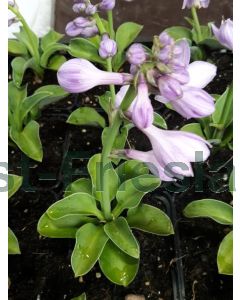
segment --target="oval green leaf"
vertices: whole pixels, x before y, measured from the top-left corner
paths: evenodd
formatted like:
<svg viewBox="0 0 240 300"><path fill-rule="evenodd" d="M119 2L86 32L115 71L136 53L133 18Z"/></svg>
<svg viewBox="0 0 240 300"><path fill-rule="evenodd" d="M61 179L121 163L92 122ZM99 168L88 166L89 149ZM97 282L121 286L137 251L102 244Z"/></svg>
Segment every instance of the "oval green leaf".
<svg viewBox="0 0 240 300"><path fill-rule="evenodd" d="M210 218L217 222L221 224L228 225L232 225L233 223L233 207L228 204L224 203L224 202L213 199L201 199L203 200L198 200L194 201L187 205L188 206L184 209L183 214L187 217L191 218L200 217L205 217Z"/></svg>
<svg viewBox="0 0 240 300"><path fill-rule="evenodd" d="M138 271L139 265L139 259L136 259L128 255L119 249L112 241L108 241L104 248L104 249L99 259L99 264L102 271L105 276L111 281L116 284L124 286L128 286L134 279Z"/></svg>
<svg viewBox="0 0 240 300"><path fill-rule="evenodd" d="M17 254L21 254L20 247L19 249L19 244L17 238L13 232L9 227L8 229L8 254L13 254L13 255Z"/></svg>
<svg viewBox="0 0 240 300"><path fill-rule="evenodd" d="M67 121L67 123L75 125L79 125L98 126L104 128L106 124L105 120L94 108L86 107L81 107L72 112Z"/></svg>
<svg viewBox="0 0 240 300"><path fill-rule="evenodd" d="M127 221L130 227L133 228L138 229L142 231L158 235L165 236L169 235L174 234L174 231L172 223L169 217L161 210L155 207L146 204L142 204L136 208L130 209L127 216Z"/></svg>
<svg viewBox="0 0 240 300"><path fill-rule="evenodd" d="M131 256L135 258L139 258L140 254L140 252L139 245L130 228L128 225L128 223L124 217L120 217L115 220L106 224L104 227L105 232L115 245L121 249L122 251Z"/></svg>
<svg viewBox="0 0 240 300"><path fill-rule="evenodd" d="M231 231L231 232L227 234L221 243L218 252L217 259L218 269L220 274L231 275L233 275L233 231Z"/></svg>
<svg viewBox="0 0 240 300"><path fill-rule="evenodd" d="M91 195L92 193L92 184L90 179L88 178L81 178L73 182L69 185L67 187L64 194L64 198L78 192L82 193L86 193Z"/></svg>
<svg viewBox="0 0 240 300"><path fill-rule="evenodd" d="M8 199L9 199L18 191L21 186L23 181L23 177L15 175L9 174L8 177Z"/></svg>
<svg viewBox="0 0 240 300"><path fill-rule="evenodd" d="M82 276L89 272L93 267L99 258L104 248L104 247L108 240L108 236L105 233L102 226L98 226L88 223L90 224L86 224L79 229L76 234L76 242L75 247L73 251L71 259L71 263L75 276L75 277Z"/></svg>

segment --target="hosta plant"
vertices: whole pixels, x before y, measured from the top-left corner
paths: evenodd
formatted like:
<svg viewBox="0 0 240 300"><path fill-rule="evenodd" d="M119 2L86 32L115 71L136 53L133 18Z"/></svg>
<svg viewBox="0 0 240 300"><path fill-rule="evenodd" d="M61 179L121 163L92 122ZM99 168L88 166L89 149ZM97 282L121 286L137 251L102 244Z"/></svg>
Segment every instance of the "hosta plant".
<svg viewBox="0 0 240 300"><path fill-rule="evenodd" d="M10 175L9 173L8 178L8 199L10 199L19 189L21 187L23 178L19 176L15 175ZM11 254L19 254L21 253L17 237L16 236L13 231L9 228L8 229L8 253Z"/></svg>
<svg viewBox="0 0 240 300"><path fill-rule="evenodd" d="M37 161L42 161L43 155L42 145L40 140L39 131L40 127L36 120L39 117L41 109L42 109L47 105L55 102L62 99L68 95L62 88L57 85L50 85L44 86L36 90L33 95L29 96L27 94L27 86L23 86L18 89L13 82L9 82L8 89L9 105L8 110L9 132L9 136L12 142L23 152L29 157Z"/></svg>
<svg viewBox="0 0 240 300"><path fill-rule="evenodd" d="M213 199L203 199L194 201L187 205L183 212L186 217L192 218L201 217L210 218L220 224L230 227L229 232L224 238L220 244L217 255L217 260L218 270L220 274L231 275L233 274L233 233L232 229L233 223L233 207L226 203Z"/></svg>
<svg viewBox="0 0 240 300"><path fill-rule="evenodd" d="M22 15L21 14L15 1L9 0L8 5L9 10L15 15L14 22L21 22L20 32L14 34L17 39L8 39L8 50L11 56L15 56L11 63L12 69L12 77L14 84L18 87L20 87L22 83L24 75L27 69L31 69L34 73L38 80L42 80L45 70L45 69L56 70L66 61L66 59L62 52L67 50L68 46L59 42L63 37L63 35L54 31L55 30L50 30L46 35L40 38L33 32ZM11 25L12 21L9 25Z"/></svg>
<svg viewBox="0 0 240 300"><path fill-rule="evenodd" d="M104 0L94 5L87 0L74 3L73 10L80 15L66 26L66 33L72 37L81 36L70 41L70 52L75 58L68 61L59 68L57 75L60 86L70 93L84 93L97 86L109 86L109 90L103 95L98 95L99 103L109 118L105 118L92 107L80 107L69 116L68 123L79 125L102 126L102 152L93 156L88 163L89 178L81 178L68 186L62 199L51 205L41 217L38 224L38 230L41 235L52 238L72 238L76 240L71 259L71 264L76 277L84 275L98 262L103 273L114 283L127 286L136 276L140 260L140 247L132 229L136 229L159 235L173 235L173 227L170 219L163 211L143 202L145 195L159 187L161 181L174 181L185 176L194 176L191 163L197 161L196 152L202 152L201 160L204 161L209 157L211 145L209 141L193 133L176 130L167 130L167 124L163 117L155 112L150 97L169 106L184 117L190 119L207 117L215 111L215 100L203 89L216 76L216 66L210 63L201 61L190 62L191 53L189 44L186 39L175 40L165 31L158 36L154 36L152 48L148 48L140 43L133 43L142 29L140 25L130 22L124 23L114 32L112 10L115 4L115 0ZM149 151L141 151L133 148L130 144L126 147L128 133L134 126L147 137L151 145ZM100 16L100 11L107 11L107 21ZM125 62L129 62L123 73L121 67Z"/></svg>

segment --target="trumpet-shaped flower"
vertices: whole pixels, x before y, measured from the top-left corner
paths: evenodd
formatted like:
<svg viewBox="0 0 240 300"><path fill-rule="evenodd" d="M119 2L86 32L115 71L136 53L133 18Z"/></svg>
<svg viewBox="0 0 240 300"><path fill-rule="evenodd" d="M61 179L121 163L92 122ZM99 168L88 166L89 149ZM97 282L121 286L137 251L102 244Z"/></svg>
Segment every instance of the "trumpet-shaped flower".
<svg viewBox="0 0 240 300"><path fill-rule="evenodd" d="M207 8L209 6L210 2L210 0L184 0L183 3L182 9L189 8L195 7L198 8Z"/></svg>
<svg viewBox="0 0 240 300"><path fill-rule="evenodd" d="M217 28L213 23L212 25L212 29L215 36L220 43L224 46L230 50L233 50L233 23L231 19L226 19L228 20L222 21L220 28Z"/></svg>
<svg viewBox="0 0 240 300"><path fill-rule="evenodd" d="M77 18L71 22L68 23L65 30L66 30L66 34L70 36L80 36L86 38L92 37L98 34L98 28L96 25L96 24L95 20L91 20L87 18L81 17L79 17Z"/></svg>
<svg viewBox="0 0 240 300"><path fill-rule="evenodd" d="M132 74L120 73L108 72L100 70L97 68L90 62L88 60L75 58L77 59L72 59L63 64L60 68L57 74L59 84L67 91L71 93L81 93L89 90L96 86L101 85L108 85L112 84L117 85L125 85L130 83L133 79Z"/></svg>
<svg viewBox="0 0 240 300"><path fill-rule="evenodd" d="M154 174L159 176L162 180L167 181L174 180L174 177L180 177L184 176L191 177L193 176L193 171L191 165L192 162L204 161L209 157L210 153L209 147L212 147L207 141L196 135L191 133L180 131L161 130L153 125L149 127L141 130L149 139L152 146L152 150L146 153L127 149L126 154L128 158L137 159L146 163L150 166L150 164L152 165L150 169ZM199 154L199 157L196 155Z"/></svg>

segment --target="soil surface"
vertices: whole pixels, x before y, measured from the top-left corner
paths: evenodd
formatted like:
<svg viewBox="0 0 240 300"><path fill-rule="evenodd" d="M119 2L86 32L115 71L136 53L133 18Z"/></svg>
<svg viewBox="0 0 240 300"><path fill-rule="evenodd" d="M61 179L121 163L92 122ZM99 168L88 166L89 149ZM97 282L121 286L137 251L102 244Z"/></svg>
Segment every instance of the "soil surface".
<svg viewBox="0 0 240 300"><path fill-rule="evenodd" d="M96 89L87 94L70 96L55 105L44 110L39 120L41 127L40 133L44 152L44 161L40 164L29 159L16 148L9 148L9 155L10 173L24 175L24 183L21 189L9 202L9 225L18 237L22 254L15 256L9 256L9 277L11 281L9 292L9 300L69 300L85 291L89 300L123 300L127 294L144 295L146 299L157 300L232 300L232 277L219 275L217 271L216 260L217 249L224 236L231 228L225 226L221 226L212 221L204 219L186 219L182 214L183 209L190 201L206 198L216 198L231 204L232 197L228 190L227 182L232 165L232 151L225 149L218 153L203 164L196 164L194 168L203 168L203 180L192 179L186 182L183 190L181 181L174 185L163 183L161 187L143 201L161 208L171 216L176 233L174 237L159 237L139 232L135 232L141 247L141 260L139 272L135 280L126 288L116 286L105 279L97 264L90 273L83 277L75 279L70 265L70 259L74 244L74 240L62 239L51 239L40 237L36 230L37 223L40 217L51 204L62 198L64 187L73 180L86 175L86 165L88 160L92 155L101 151L101 129L86 126L76 127L66 123L69 113L81 105L99 108L96 96L103 93L103 89ZM223 92L232 79L232 59L229 53L214 52L210 58L219 66L217 79L208 87L208 91L215 94ZM156 104L158 112L164 116L170 129L182 127L187 122L176 113L165 109L162 104ZM148 150L150 146L149 141L135 129L130 132L129 141L130 145L140 150ZM56 82L55 75L50 72L45 81L52 83Z"/></svg>

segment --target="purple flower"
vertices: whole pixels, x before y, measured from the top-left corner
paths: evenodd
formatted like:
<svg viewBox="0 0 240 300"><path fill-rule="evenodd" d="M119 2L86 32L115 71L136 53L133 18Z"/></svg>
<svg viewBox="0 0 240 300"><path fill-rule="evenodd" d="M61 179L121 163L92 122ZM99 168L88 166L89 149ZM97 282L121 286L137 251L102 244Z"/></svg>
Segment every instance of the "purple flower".
<svg viewBox="0 0 240 300"><path fill-rule="evenodd" d="M125 85L130 83L133 79L132 74L118 73L108 72L97 69L94 65L87 60L81 59L75 58L77 59L72 59L63 64L60 68L57 74L59 85L63 87L67 91L71 93L81 93L89 90L96 86L101 85L108 85L112 84L117 85Z"/></svg>
<svg viewBox="0 0 240 300"><path fill-rule="evenodd" d="M107 10L105 11L113 10L114 6L115 8L116 0L102 0L100 4L99 2L99 9L102 10Z"/></svg>
<svg viewBox="0 0 240 300"><path fill-rule="evenodd" d="M102 40L100 44L99 53L100 56L105 59L111 57L115 56L117 52L117 44L114 40L110 39L108 35L106 34L104 34L102 38Z"/></svg>
<svg viewBox="0 0 240 300"><path fill-rule="evenodd" d="M143 64L146 60L147 58L147 54L142 44L138 43L136 43L129 47L126 55L129 63L135 65L139 65Z"/></svg>
<svg viewBox="0 0 240 300"><path fill-rule="evenodd" d="M162 130L152 125L146 129L142 129L142 131L150 140L152 147L152 151L145 153L137 151L129 150L126 151L126 155L130 158L136 159L152 164L151 170L163 180L168 181L173 180L173 177L193 176L193 171L191 166L191 162L204 161L209 157L210 153L209 147L212 147L207 141L196 135L188 132L178 131ZM200 152L201 156L197 157L195 152Z"/></svg>
<svg viewBox="0 0 240 300"><path fill-rule="evenodd" d="M133 101L131 109L132 113L131 117L134 124L140 129L149 127L153 123L154 115L153 107L152 106L150 98L149 100L148 87L142 74L139 79L137 96L135 100Z"/></svg>
<svg viewBox="0 0 240 300"><path fill-rule="evenodd" d="M14 7L16 6L15 0L8 0L8 5Z"/></svg>
<svg viewBox="0 0 240 300"><path fill-rule="evenodd" d="M184 0L183 3L182 9L189 8L195 7L198 8L207 8L209 6L210 0Z"/></svg>
<svg viewBox="0 0 240 300"><path fill-rule="evenodd" d="M91 20L83 17L79 17L67 24L66 29L66 34L70 36L76 36L80 35L82 37L87 38L95 36L97 33L98 35L98 28L94 20Z"/></svg>
<svg viewBox="0 0 240 300"><path fill-rule="evenodd" d="M197 61L190 64L188 68L189 79L188 83L181 86L182 93L183 93L181 98L171 100L170 98L163 95L157 96L155 99L163 103L171 102L171 104L175 111L176 111L184 117L188 119L193 118L200 118L205 117L212 114L215 109L214 98L202 89L211 82L216 75L216 67L212 64L205 62Z"/></svg>
<svg viewBox="0 0 240 300"><path fill-rule="evenodd" d="M228 20L222 21L220 28L217 28L213 23L212 25L212 29L215 36L218 41L224 46L230 50L233 50L233 23L231 19L226 19Z"/></svg>
<svg viewBox="0 0 240 300"><path fill-rule="evenodd" d="M75 13L77 13L84 12L86 8L86 4L84 3L77 3L75 4L74 4L72 8Z"/></svg>
<svg viewBox="0 0 240 300"><path fill-rule="evenodd" d="M97 6L96 5L88 4L86 8L85 13L88 15L94 15L95 14L97 10Z"/></svg>
<svg viewBox="0 0 240 300"><path fill-rule="evenodd" d="M158 85L161 95L165 98L171 101L180 99L183 95L182 87L180 83L175 79L170 76L166 75L164 76L160 76L158 80Z"/></svg>

